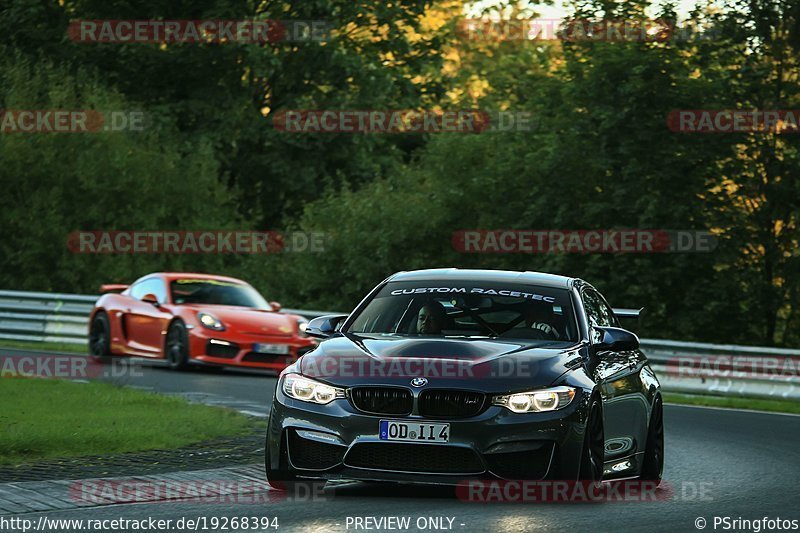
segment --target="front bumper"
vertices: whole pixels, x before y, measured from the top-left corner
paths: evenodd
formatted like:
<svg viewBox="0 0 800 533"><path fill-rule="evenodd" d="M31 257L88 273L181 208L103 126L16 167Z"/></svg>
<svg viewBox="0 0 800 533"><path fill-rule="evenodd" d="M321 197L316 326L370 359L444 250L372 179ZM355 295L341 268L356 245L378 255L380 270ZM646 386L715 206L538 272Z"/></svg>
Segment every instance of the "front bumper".
<svg viewBox="0 0 800 533"><path fill-rule="evenodd" d="M491 406L475 417L455 419L427 419L413 413L409 416L375 415L363 413L355 408L348 399L338 399L325 406L295 400L284 395L279 386L274 398L268 429L267 447L272 469L289 467L297 476L324 480L344 479L446 484L455 484L465 479L485 478L504 479L577 479L586 423L589 392L580 391L571 404L562 410L546 413L517 414L499 406ZM379 420L391 420L445 422L450 424L450 438L448 444L423 444L388 441L379 439Z"/></svg>
<svg viewBox="0 0 800 533"><path fill-rule="evenodd" d="M243 367L272 370L279 372L298 359L302 355L316 347L317 343L312 339L297 335L289 336L268 336L258 337L247 334L238 334L226 331L218 332L197 327L189 331L189 351L191 360L205 364ZM269 344L286 346L287 353L257 353L254 348L256 344Z"/></svg>

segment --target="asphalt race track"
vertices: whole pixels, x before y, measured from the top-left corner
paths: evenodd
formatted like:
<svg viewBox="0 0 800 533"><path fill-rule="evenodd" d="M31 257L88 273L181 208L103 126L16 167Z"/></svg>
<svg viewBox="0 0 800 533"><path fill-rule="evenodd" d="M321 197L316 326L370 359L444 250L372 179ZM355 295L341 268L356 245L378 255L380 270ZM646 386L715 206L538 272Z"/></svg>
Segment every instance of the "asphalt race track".
<svg viewBox="0 0 800 533"><path fill-rule="evenodd" d="M46 513L48 518L114 519L119 518L141 519L150 517L157 519L244 517L277 517L279 530L328 531L377 531L376 522L361 522L362 528L355 527L357 517L409 517L412 531L432 518L443 518L444 530L464 531L615 531L634 528L645 531L697 531L700 524L707 530L725 530L721 523L714 529L714 516L735 519L799 519L796 478L800 470L800 416L701 408L668 405L665 412L666 440L665 490L658 489L659 501L637 501L590 503L484 503L461 501L451 488L380 484L347 483L326 488L321 498L293 501L263 494L262 503L211 503L181 502L116 505ZM276 377L251 373L199 370L178 374L144 362L139 376L128 378L129 384L166 392L188 392L232 398L268 409ZM41 513L32 513L20 516L37 520ZM1 353L20 355L20 350L0 350Z"/></svg>

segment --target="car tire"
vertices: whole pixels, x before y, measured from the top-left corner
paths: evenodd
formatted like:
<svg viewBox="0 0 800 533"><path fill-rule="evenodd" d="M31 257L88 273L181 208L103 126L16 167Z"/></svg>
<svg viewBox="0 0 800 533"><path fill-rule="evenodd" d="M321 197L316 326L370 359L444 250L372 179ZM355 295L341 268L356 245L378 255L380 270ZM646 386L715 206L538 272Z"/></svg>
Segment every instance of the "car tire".
<svg viewBox="0 0 800 533"><path fill-rule="evenodd" d="M183 370L187 368L189 359L189 345L188 334L185 325L180 321L175 321L170 325L165 342L165 357L171 370Z"/></svg>
<svg viewBox="0 0 800 533"><path fill-rule="evenodd" d="M603 419L602 406L602 402L599 397L595 396L590 400L589 413L587 419L583 445L580 463L579 480L598 482L602 479L604 464L605 445Z"/></svg>
<svg viewBox="0 0 800 533"><path fill-rule="evenodd" d="M271 455L270 451L269 432L265 441L265 472L267 482L271 488L275 490L293 492L296 486L299 482L294 472L288 465L288 458L284 445L280 447L281 457L279 461L279 467L276 469L272 467ZM268 423L268 429L271 424Z"/></svg>
<svg viewBox="0 0 800 533"><path fill-rule="evenodd" d="M663 416L663 402L659 395L654 402L649 425L646 445L641 474L641 479L655 482L657 487L661 482L663 473L664 461L664 439Z"/></svg>
<svg viewBox="0 0 800 533"><path fill-rule="evenodd" d="M107 314L103 311L98 311L93 318L91 324L89 334L89 355L101 363L108 363L112 355L110 347L110 322Z"/></svg>

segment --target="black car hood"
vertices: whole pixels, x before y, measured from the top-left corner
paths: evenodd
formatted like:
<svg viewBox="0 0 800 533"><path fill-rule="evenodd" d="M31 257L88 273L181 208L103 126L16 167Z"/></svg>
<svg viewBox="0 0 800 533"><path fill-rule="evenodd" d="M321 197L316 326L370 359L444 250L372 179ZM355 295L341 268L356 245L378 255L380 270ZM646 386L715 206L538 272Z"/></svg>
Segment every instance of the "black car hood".
<svg viewBox="0 0 800 533"><path fill-rule="evenodd" d="M428 380L427 387L469 389L501 393L548 386L566 371L582 364L576 343L528 343L515 339L473 339L379 336L365 336L345 334L323 341L317 349L303 356L299 362L302 373L330 384L345 387L360 385L391 385L411 387L411 379L422 376Z"/></svg>

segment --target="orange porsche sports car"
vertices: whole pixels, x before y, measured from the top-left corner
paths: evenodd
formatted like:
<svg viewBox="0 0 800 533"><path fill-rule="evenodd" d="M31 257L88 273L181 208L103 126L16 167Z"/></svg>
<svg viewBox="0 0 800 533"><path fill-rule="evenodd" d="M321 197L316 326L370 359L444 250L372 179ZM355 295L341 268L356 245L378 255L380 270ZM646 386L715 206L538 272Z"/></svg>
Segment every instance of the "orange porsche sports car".
<svg viewBox="0 0 800 533"><path fill-rule="evenodd" d="M153 273L139 279L131 285L102 285L102 295L96 303L89 320L89 350L91 355L106 360L112 356L136 356L167 360L172 369L182 369L193 363L258 368L279 371L316 346L316 342L304 334L307 321L304 317L280 312L281 306L275 302L267 302L259 292L246 282L229 277L190 273Z"/></svg>

